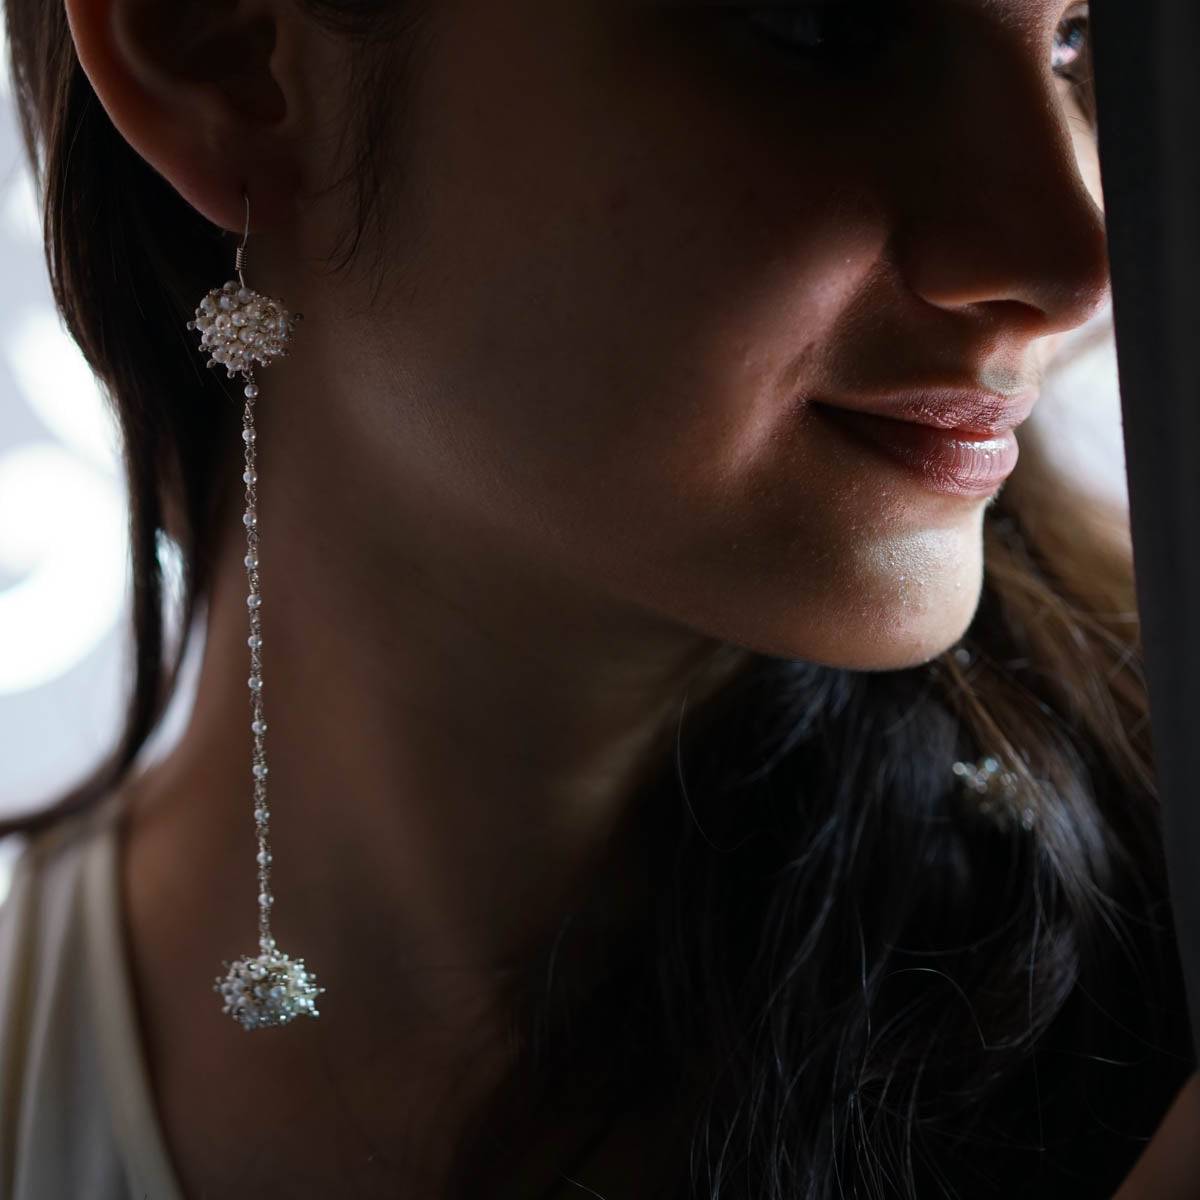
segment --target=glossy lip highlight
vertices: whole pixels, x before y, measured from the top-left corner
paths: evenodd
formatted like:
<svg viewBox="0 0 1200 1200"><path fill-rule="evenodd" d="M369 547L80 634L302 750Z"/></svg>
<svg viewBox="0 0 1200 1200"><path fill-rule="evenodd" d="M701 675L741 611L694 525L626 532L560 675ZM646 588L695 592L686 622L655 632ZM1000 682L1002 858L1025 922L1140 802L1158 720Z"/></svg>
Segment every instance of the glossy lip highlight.
<svg viewBox="0 0 1200 1200"><path fill-rule="evenodd" d="M957 428L946 428L865 412L816 404L815 408L854 443L894 465L900 465L927 490L950 496L974 499L991 496L1015 468L1019 453L1017 438L1011 428L995 433L970 433Z"/></svg>
<svg viewBox="0 0 1200 1200"><path fill-rule="evenodd" d="M979 389L936 388L903 393L815 400L819 406L872 415L943 430L951 430L973 438L985 435L998 437L1020 425L1029 417L1039 397L1038 388L1007 394Z"/></svg>

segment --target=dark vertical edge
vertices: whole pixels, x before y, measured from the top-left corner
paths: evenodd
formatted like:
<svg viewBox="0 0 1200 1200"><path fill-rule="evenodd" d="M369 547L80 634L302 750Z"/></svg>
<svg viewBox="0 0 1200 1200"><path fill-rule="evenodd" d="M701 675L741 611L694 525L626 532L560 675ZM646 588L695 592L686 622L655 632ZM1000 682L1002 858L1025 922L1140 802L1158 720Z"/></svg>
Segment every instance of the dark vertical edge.
<svg viewBox="0 0 1200 1200"><path fill-rule="evenodd" d="M1095 0L1091 4L1100 154L1109 249L1138 600L1152 712L1152 734L1163 807L1165 847L1181 958L1187 981L1193 1044L1200 1044L1200 298L1200 4L1193 0Z"/></svg>

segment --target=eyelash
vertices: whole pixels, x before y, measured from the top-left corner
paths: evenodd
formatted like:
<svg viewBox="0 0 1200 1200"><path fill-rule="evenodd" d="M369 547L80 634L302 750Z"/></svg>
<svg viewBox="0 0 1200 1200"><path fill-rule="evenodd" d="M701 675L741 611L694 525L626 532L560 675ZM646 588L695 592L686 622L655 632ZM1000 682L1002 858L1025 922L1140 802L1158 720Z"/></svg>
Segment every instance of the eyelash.
<svg viewBox="0 0 1200 1200"><path fill-rule="evenodd" d="M851 64L856 54L868 55L881 51L899 27L893 6L891 12L872 4L851 7L836 0L819 0L814 3L762 5L742 9L736 17L749 32L788 55L808 61L827 61L843 65ZM1051 54L1051 68L1058 77L1073 83L1084 82L1073 72L1076 67L1087 62L1090 36L1088 7L1086 3L1064 17L1057 28ZM865 24L856 19L865 15Z"/></svg>

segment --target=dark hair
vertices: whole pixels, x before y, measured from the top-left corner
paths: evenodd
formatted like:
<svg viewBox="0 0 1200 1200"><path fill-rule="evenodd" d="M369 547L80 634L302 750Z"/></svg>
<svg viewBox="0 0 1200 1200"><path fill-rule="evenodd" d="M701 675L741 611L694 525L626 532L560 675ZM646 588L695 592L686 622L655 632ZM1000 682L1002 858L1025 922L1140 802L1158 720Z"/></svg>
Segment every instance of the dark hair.
<svg viewBox="0 0 1200 1200"><path fill-rule="evenodd" d="M1109 1196L1194 1065L1166 881L1125 513L1072 494L1048 467L1029 428L1017 470L985 514L985 582L976 616L962 643L923 666L895 672L856 672L761 655L682 724L631 809L632 834L654 865L649 911L605 948L601 982L582 990L550 966L572 936L569 919L528 978L521 1008L521 1074L551 1106L571 1095L592 1108L599 1129L637 1103L679 1120L684 1140L664 1143L663 1195L713 1200L960 1195ZM123 737L94 774L46 810L0 824L0 835L37 832L91 805L121 782L171 697L199 601L211 582L214 518L231 496L241 406L201 364L183 329L197 297L227 274L231 243L184 202L114 129L78 63L61 3L6 0L13 73L25 140L42 192L47 262L58 307L105 389L122 431L130 500L135 666ZM373 53L383 31L415 47L420 23L415 9L380 0L296 0L305 11L358 44L364 105L343 184L357 188L361 232L382 184L371 136L402 115L402 96ZM1019 777L1036 824L990 820L952 787L951 762L996 753ZM500 1105L480 1118L457 1185L473 1196L501 1154ZM163 537L179 545L184 568L179 645L164 646ZM339 266L355 260L353 232Z"/></svg>

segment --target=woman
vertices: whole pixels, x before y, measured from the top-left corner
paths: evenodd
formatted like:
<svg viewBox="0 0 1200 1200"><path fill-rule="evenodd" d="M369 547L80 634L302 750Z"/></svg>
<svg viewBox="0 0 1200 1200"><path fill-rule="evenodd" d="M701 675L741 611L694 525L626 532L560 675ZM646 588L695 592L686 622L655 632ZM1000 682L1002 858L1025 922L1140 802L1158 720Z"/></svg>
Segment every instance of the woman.
<svg viewBox="0 0 1200 1200"><path fill-rule="evenodd" d="M110 764L49 812L29 818L6 936L5 1178L14 1196L553 1197L1111 1196L1194 1068L1169 914L1124 519L1075 500L1039 454L1032 405L1056 344L1106 303L1108 276L1088 84L1085 5L1046 0L760 5L604 0L264 0L249 7L125 0L6 0L18 98L44 189L50 269L66 322L110 392L124 431L133 513L137 662L127 728ZM316 1017L244 1036L209 983L270 918L280 951L304 962ZM202 295L232 279L280 300L288 353L255 374L201 370ZM202 608L208 619L195 709L180 741L160 762L133 767L173 688L180 647L164 647L159 544L166 533L185 553L184 629ZM247 792L264 796L269 722L270 846L255 859Z"/></svg>

